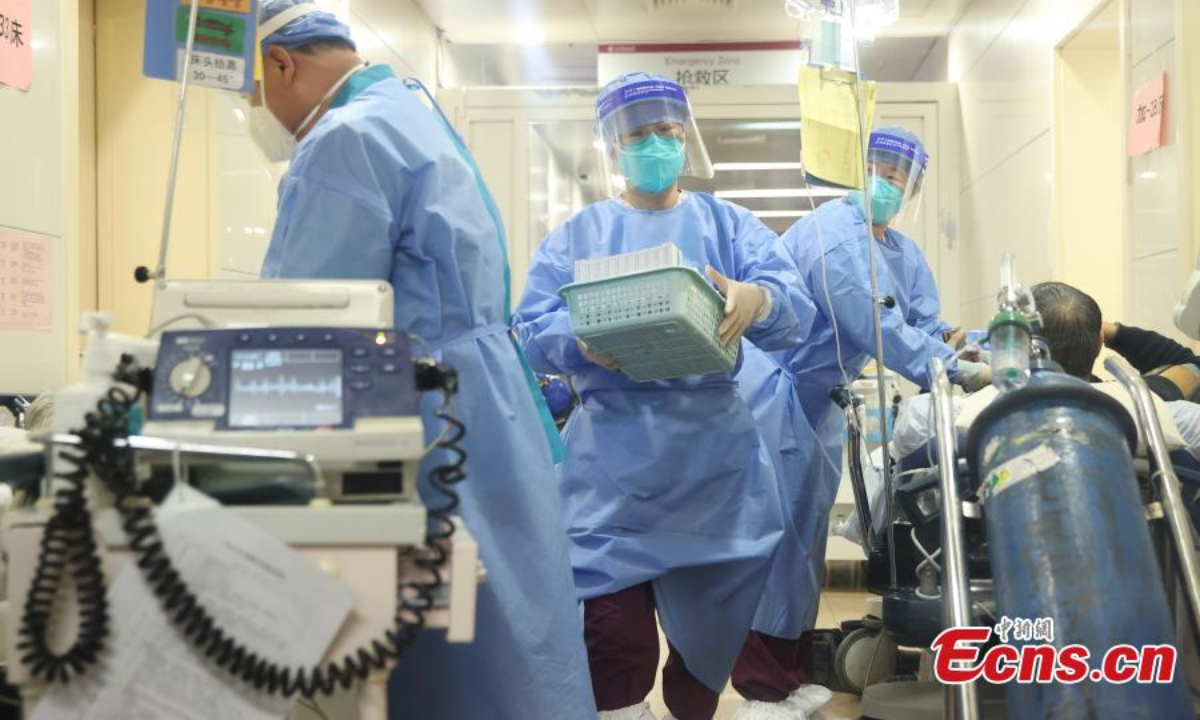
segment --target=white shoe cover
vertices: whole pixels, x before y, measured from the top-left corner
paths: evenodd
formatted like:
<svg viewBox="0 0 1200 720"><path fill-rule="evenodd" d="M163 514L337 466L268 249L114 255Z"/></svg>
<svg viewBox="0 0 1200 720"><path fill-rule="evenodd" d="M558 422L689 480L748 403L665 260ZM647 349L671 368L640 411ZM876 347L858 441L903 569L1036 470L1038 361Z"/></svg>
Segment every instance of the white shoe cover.
<svg viewBox="0 0 1200 720"><path fill-rule="evenodd" d="M644 702L637 705L610 711L600 711L598 715L598 720L657 720L648 703Z"/></svg>
<svg viewBox="0 0 1200 720"><path fill-rule="evenodd" d="M826 704L832 699L832 692L824 686L810 684L801 686L792 692L784 702L791 708L809 714L813 713Z"/></svg>
<svg viewBox="0 0 1200 720"><path fill-rule="evenodd" d="M777 703L769 703L758 701L746 701L733 713L732 720L807 720L806 713L791 706L786 701Z"/></svg>

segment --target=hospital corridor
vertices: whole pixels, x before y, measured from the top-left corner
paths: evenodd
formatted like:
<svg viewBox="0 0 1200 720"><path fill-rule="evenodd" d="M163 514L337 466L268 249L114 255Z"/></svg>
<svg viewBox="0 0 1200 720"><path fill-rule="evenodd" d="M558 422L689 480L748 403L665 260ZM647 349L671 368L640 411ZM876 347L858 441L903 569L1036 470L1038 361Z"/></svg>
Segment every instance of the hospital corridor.
<svg viewBox="0 0 1200 720"><path fill-rule="evenodd" d="M1200 0L0 0L0 720L1174 720L1200 715Z"/></svg>

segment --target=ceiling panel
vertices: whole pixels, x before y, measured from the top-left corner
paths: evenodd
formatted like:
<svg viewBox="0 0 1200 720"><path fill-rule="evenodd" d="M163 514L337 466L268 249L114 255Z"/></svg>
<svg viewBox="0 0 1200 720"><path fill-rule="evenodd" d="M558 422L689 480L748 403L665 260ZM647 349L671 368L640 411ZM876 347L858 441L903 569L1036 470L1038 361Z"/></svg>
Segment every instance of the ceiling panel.
<svg viewBox="0 0 1200 720"><path fill-rule="evenodd" d="M450 40L460 43L515 43L521 33L534 29L543 34L546 42L562 43L579 42L597 43L596 34L585 0L441 0L417 0L435 25L445 30Z"/></svg>
<svg viewBox="0 0 1200 720"><path fill-rule="evenodd" d="M682 8L655 12L647 0L587 0L598 37L608 41L629 41L633 42L666 41L700 42L709 41L771 41L795 39L799 37L800 23L789 18L784 12L782 0L739 0L735 10Z"/></svg>
<svg viewBox="0 0 1200 720"><path fill-rule="evenodd" d="M748 41L757 40L766 41L792 39L798 36L799 24L785 16L782 0L737 0L735 10L680 8L654 11L650 0L432 0L417 0L436 25L444 29L451 40L460 43L513 43L531 29L537 29L549 43L648 42ZM881 34L885 36L938 36L946 34L968 0L901 0L901 21Z"/></svg>
<svg viewBox="0 0 1200 720"><path fill-rule="evenodd" d="M868 79L880 81L907 81L913 78L938 39L934 37L883 37L862 49L861 56L862 75Z"/></svg>
<svg viewBox="0 0 1200 720"><path fill-rule="evenodd" d="M535 47L526 47L508 44L451 44L446 45L444 82L450 87L515 86L549 87L556 86L595 86L597 82L597 46L593 44L579 45L566 45L554 44Z"/></svg>

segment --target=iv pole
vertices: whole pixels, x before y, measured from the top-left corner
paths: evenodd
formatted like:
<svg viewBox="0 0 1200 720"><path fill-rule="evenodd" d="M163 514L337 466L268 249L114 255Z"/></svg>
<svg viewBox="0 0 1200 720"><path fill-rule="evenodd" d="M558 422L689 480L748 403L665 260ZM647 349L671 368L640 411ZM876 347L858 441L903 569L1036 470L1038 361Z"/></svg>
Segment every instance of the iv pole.
<svg viewBox="0 0 1200 720"><path fill-rule="evenodd" d="M882 449L882 473L885 491L885 512L887 527L890 587L895 588L898 582L896 560L894 518L893 480L890 464L890 433L887 414L888 403L887 398L881 311L881 305L886 301L880 296L877 253L871 204L869 200L863 203L868 235L868 248L875 336L875 354ZM862 78L857 38L851 44L854 55L855 72L858 77L856 86L863 174L864 192L870 192L866 186L869 167L869 138L862 86ZM855 2L846 2L852 31L857 32Z"/></svg>
<svg viewBox="0 0 1200 720"><path fill-rule="evenodd" d="M145 283L152 279L160 281L166 279L166 267L169 244L180 153L185 119L186 102L189 87L198 15L199 0L191 0L184 62L181 71L182 75L177 99L174 135L171 157L159 254L157 265L153 271L143 265L135 269L134 278L139 283Z"/></svg>

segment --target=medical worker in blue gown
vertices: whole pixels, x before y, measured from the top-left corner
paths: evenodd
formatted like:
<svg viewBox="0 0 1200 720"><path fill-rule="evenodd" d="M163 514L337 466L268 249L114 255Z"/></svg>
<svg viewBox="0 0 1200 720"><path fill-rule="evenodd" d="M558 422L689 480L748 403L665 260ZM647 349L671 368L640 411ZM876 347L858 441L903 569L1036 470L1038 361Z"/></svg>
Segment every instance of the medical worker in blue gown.
<svg viewBox="0 0 1200 720"><path fill-rule="evenodd" d="M879 299L893 298L881 308L885 365L926 389L929 385L928 366L933 356L944 360L952 380L973 390L991 382L987 366L958 359L946 341L949 326L939 318L940 304L932 273L916 242L891 226L905 216L916 218L929 156L918 136L901 127L881 127L870 135L868 155L868 192L853 191L848 198L827 202L784 234L783 242L820 311L807 342L782 357L795 376L801 406L839 467L844 418L829 396L830 388L854 381L875 353L871 282L867 238L874 237L879 267ZM873 231L866 230L866 205L871 207Z"/></svg>
<svg viewBox="0 0 1200 720"><path fill-rule="evenodd" d="M706 194L680 191L679 175L712 176L683 88L664 78L638 73L619 77L603 90L597 104L597 128L617 196L580 211L547 237L537 251L514 325L536 370L570 375L582 402L563 431L567 454L560 470L577 591L585 606L585 629L596 704L604 720L641 720L654 717L644 700L654 684L659 654L655 611L670 646L663 680L666 705L678 720L711 719L750 626L783 525L771 462L747 405L737 394L733 372L638 384L624 375L611 357L599 355L577 341L559 289L573 281L575 261L675 243L689 266L707 274L728 299L720 336L730 344L742 335L763 348L784 349L800 341L814 311L799 319L795 309L803 304L791 264L776 252L778 237L746 210Z"/></svg>
<svg viewBox="0 0 1200 720"><path fill-rule="evenodd" d="M917 135L898 127L880 127L869 138L867 192L853 192L845 199L827 202L792 227L783 237L784 246L796 265L809 296L819 310L806 342L774 357L792 376L800 407L818 437L825 457L815 465L823 469L809 490L815 527L826 528L841 474L844 414L830 398L830 389L854 382L876 352L868 239L874 240L878 258L880 297L895 299L881 308L885 366L923 387L929 387L928 365L933 356L944 360L952 380L972 391L991 382L987 366L958 359L947 341L950 327L939 318L940 305L932 274L915 241L891 227L903 215L915 219L929 157ZM810 686L795 686L811 668L811 644L801 653L790 654L785 642L796 627L784 621L771 628L771 618L805 612L804 630L812 629L810 614L818 596L824 557L824 548L807 553L816 584L788 610L786 596L765 597L754 627L765 647L756 647L753 636L734 673L734 686L750 700L754 713L745 713L739 720L786 718L801 720L824 694ZM867 233L866 205L870 205L873 230Z"/></svg>
<svg viewBox="0 0 1200 720"><path fill-rule="evenodd" d="M734 712L733 720L799 720L831 699L830 690L811 683L813 676L813 631L818 611L828 527L828 510L834 503L837 488L825 479L838 472L801 408L792 372L782 362L781 353L770 354L747 345L738 378L739 391L751 409L774 462L786 527L749 635L733 672L733 686L747 701Z"/></svg>
<svg viewBox="0 0 1200 720"><path fill-rule="evenodd" d="M436 108L386 66L363 66L346 27L328 14L290 0L266 0L261 13L265 103L254 106L254 133L273 160L292 159L280 188L278 218L262 274L268 278L363 278L389 281L395 289L397 328L420 335L459 377L458 412L466 426L467 480L456 488L462 497L461 516L478 542L488 575L479 589L476 639L470 644L447 644L443 632L428 631L401 657L390 687L392 717L427 720L595 718L552 456L553 429L545 433L540 395L510 335L505 242L497 211L467 151ZM431 439L441 429L432 412L438 398L430 397L424 420ZM423 465L426 470L446 458L432 457Z"/></svg>

